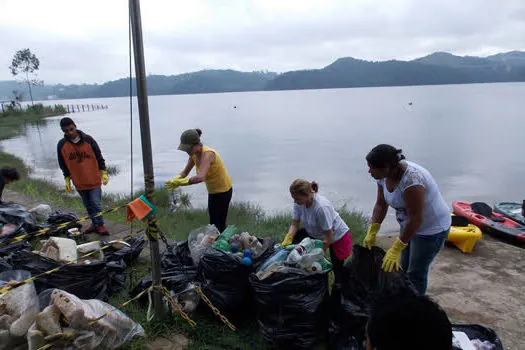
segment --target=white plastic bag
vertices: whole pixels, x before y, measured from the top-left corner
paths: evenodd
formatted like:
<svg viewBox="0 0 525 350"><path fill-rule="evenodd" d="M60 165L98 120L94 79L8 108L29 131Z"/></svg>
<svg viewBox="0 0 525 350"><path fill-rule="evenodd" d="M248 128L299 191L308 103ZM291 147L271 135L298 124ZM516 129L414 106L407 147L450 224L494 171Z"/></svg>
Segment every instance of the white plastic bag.
<svg viewBox="0 0 525 350"><path fill-rule="evenodd" d="M2 338L0 344L0 349L9 349L13 347L21 337L24 337L36 318L38 311L38 297L33 282L19 286L0 296L0 326L4 329L0 329L0 338ZM31 273L24 270L14 270L0 273L0 288L12 281L22 281L31 277Z"/></svg>
<svg viewBox="0 0 525 350"><path fill-rule="evenodd" d="M209 248L214 241L220 234L217 228L213 225L208 225L196 229L191 231L188 237L188 244L190 251L191 256L195 265L197 267L199 263L207 248Z"/></svg>
<svg viewBox="0 0 525 350"><path fill-rule="evenodd" d="M122 312L110 305L97 299L82 300L74 295L55 288L51 294L50 305L53 305L67 321L70 327L79 335L74 341L73 346L76 349L115 349L129 342L135 336L145 336L145 332L141 325L135 322ZM53 322L51 318L54 318L50 312L46 313L47 308L37 316L41 324L46 322L45 317L50 317L49 323ZM93 324L90 323L110 311L110 313ZM42 336L50 336L38 328L38 322L36 331L42 332ZM37 339L28 339L29 343L38 343Z"/></svg>
<svg viewBox="0 0 525 350"><path fill-rule="evenodd" d="M45 204L40 204L35 207L29 210L35 217L38 220L44 221L47 220L52 213L52 209L49 205Z"/></svg>

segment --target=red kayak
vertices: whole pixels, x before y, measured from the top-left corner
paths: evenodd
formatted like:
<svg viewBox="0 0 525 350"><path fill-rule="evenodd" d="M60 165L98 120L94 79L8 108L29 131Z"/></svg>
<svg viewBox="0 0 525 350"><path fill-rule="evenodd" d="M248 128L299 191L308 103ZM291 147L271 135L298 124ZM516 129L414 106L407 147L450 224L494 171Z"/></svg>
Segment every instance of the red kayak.
<svg viewBox="0 0 525 350"><path fill-rule="evenodd" d="M501 214L494 212L490 206L485 203L480 202L470 203L458 201L452 202L453 212L457 215L465 217L476 226L498 237L518 243L525 243L525 227Z"/></svg>

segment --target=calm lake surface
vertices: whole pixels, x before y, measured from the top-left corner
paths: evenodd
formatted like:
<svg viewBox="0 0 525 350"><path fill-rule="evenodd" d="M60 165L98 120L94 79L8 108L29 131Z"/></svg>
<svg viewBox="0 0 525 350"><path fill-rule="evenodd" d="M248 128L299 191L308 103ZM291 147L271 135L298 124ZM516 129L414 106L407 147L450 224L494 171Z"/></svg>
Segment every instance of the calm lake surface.
<svg viewBox="0 0 525 350"><path fill-rule="evenodd" d="M183 169L188 155L177 150L180 133L185 129L198 127L203 130L203 143L219 151L234 181L234 201L249 201L271 212L291 209L292 201L288 192L288 185L297 177L318 181L321 191L337 206L345 205L370 215L376 194L376 185L367 172L365 157L368 151L378 143L389 143L403 149L407 158L431 170L449 206L453 200L485 201L491 204L498 201L522 201L525 197L525 83L507 84L451 85L439 86L233 93L196 95L152 96L149 101L156 183L157 187ZM117 166L120 171L103 190L129 193L132 171L136 190L143 185L139 123L136 105L133 110L133 123L130 123L129 97L103 99L57 101L63 104L108 104L108 110L70 114L80 129L94 137L100 145L107 164ZM58 123L59 117L48 121L25 129L25 135L0 143L4 150L18 155L35 169L34 176L48 179L58 184L64 183L56 158L56 143L62 136ZM192 195L194 206L206 206L206 193L204 184L183 188ZM133 170L131 169L130 126L133 126Z"/></svg>

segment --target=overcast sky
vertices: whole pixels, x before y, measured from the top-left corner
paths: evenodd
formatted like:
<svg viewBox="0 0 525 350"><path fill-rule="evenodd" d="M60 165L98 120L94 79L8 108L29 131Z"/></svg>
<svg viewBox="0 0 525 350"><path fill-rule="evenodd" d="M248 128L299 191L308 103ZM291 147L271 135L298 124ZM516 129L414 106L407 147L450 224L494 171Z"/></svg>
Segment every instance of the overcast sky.
<svg viewBox="0 0 525 350"><path fill-rule="evenodd" d="M280 72L299 69L324 67L339 57L349 56L370 60L411 59L436 51L445 51L462 55L484 55L513 50L525 50L525 0L333 0L142 0L141 5L147 70L148 74L176 74L210 68L228 68L246 71L265 69ZM128 0L0 0L0 80L11 80L8 67L16 50L29 47L41 61L39 77L47 83L99 83L128 76Z"/></svg>

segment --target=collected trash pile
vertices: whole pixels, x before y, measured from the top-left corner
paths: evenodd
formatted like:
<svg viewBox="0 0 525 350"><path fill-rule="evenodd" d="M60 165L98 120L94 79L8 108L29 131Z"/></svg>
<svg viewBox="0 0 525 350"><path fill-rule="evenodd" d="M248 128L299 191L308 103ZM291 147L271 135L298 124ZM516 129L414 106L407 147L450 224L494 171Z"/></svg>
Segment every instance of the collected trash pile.
<svg viewBox="0 0 525 350"><path fill-rule="evenodd" d="M208 225L191 231L187 241L169 243L161 261L162 269L162 282L185 312L204 312L209 314L210 306L197 291L197 285L212 305L237 326L255 318L265 340L273 347L310 349L320 342L328 342L329 349L346 350L364 350L366 338L365 331L372 301L379 293L416 293L403 273L386 273L380 268L385 251L377 247L370 249L359 246L354 246L352 260L344 266L343 289L329 291L329 273L332 268L322 249L323 241L306 238L298 244L283 248L271 238L262 239L246 232L237 232L236 226L230 226L221 234L212 226ZM503 350L496 334L490 329L477 325L454 325L454 334L465 333L474 344L494 345L490 350ZM138 285L133 293L137 294L151 286L151 278L147 277ZM469 347L458 347L453 350L465 350Z"/></svg>
<svg viewBox="0 0 525 350"><path fill-rule="evenodd" d="M83 300L72 294L59 289L48 290L43 293L48 295L48 302L43 302L44 298L38 296L33 283L28 283L13 289L7 293L0 296L0 349L12 349L19 346L26 346L30 350L36 350L51 343L54 349L95 349L99 347L105 349L110 349L119 347L130 341L135 336L145 336L143 328L120 311L110 305L95 299ZM0 273L0 287L12 285L31 277L30 272L19 270Z"/></svg>
<svg viewBox="0 0 525 350"><path fill-rule="evenodd" d="M330 349L365 350L365 330L373 298L383 292L415 293L403 273L386 273L380 268L385 251L377 247L370 249L354 245L352 260L345 265L341 290L329 290L329 276L333 265L326 259L322 241L308 238L284 248L272 238L261 238L247 232L239 232L235 226L229 226L221 234L212 224L190 231L187 241L168 243L161 260L163 285L170 293L163 298L167 309L188 314L199 312L210 314L210 310L232 329L246 321L255 319L265 340L274 347L311 349L319 342L327 342ZM38 349L51 343L58 349L75 349L116 348L128 342L136 335L144 336L144 329L124 314L104 301L124 288L126 280L126 267L138 258L146 242L143 234L120 241L97 241L85 243L73 224L53 230L56 224L68 223L77 218L68 213L52 213L50 208L40 207L30 212L21 207L0 205L0 287L10 291L0 294L0 350L24 345L31 349ZM454 325L454 350L478 349L502 350L501 342L492 330L478 325ZM13 237L33 232L40 227L51 228L41 240L41 248L33 252L27 239L14 242ZM132 292L132 297L149 289L153 281L146 276ZM144 303L149 302L147 292L139 300ZM35 223L37 218L46 221L41 227ZM37 279L19 284L38 274ZM66 237L49 237L49 233Z"/></svg>
<svg viewBox="0 0 525 350"><path fill-rule="evenodd" d="M116 348L128 342L136 335L144 335L144 330L124 314L103 301L124 289L126 282L126 267L138 258L146 243L144 234L140 232L137 236L115 241L95 241L84 243L84 237L79 232L80 224L70 221L79 219L71 213L52 212L48 206L39 206L29 211L22 206L11 204L0 204L0 221L2 228L0 239L0 287L3 291L0 295L0 349L11 349L20 346L31 349L38 349L45 345L53 344L53 349L77 349ZM38 232L40 239L40 249L33 251L28 240ZM58 229L54 229L58 224L71 223ZM43 236L41 228L50 228ZM35 224L37 219L44 222L39 225ZM38 275L33 281L26 280ZM59 237L50 235L63 235L67 237Z"/></svg>

